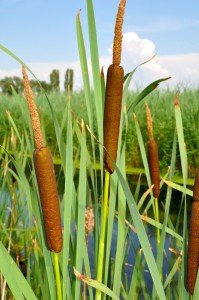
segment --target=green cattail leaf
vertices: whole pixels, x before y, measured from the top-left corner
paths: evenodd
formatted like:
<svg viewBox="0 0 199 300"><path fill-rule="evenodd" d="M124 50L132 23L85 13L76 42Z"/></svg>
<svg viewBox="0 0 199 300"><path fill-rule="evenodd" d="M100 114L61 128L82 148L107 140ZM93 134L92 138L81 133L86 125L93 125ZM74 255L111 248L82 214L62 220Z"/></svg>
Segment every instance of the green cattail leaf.
<svg viewBox="0 0 199 300"><path fill-rule="evenodd" d="M87 182L85 181L86 175L87 150L86 145L86 136L84 130L84 125L82 125L81 147L80 169L79 180L78 194L77 211L78 216L77 217L77 237L76 244L79 245L83 245L84 242L85 244L85 212L86 206L87 186ZM76 268L82 272L83 264L83 254L82 247L78 246L76 248L76 262L75 264ZM81 286L80 281L76 281L75 290L75 300L78 300L80 297L80 290ZM87 248L84 249L87 250Z"/></svg>
<svg viewBox="0 0 199 300"><path fill-rule="evenodd" d="M86 276L81 274L74 268L74 273L77 278L78 279L84 282L88 285L96 289L97 289L102 292L111 297L115 300L119 300L119 299L116 294L105 285L101 283L100 283L96 280L94 280Z"/></svg>
<svg viewBox="0 0 199 300"><path fill-rule="evenodd" d="M97 137L100 142L103 143L103 128L102 124L103 116L103 108L102 110L104 100L103 99L102 89L101 82L100 73L99 58L98 49L97 36L94 11L93 5L93 1L91 0L86 0L87 6L87 16L88 24L89 36L89 40L91 59L92 73L93 77L94 93L95 105L97 124L97 129L98 137ZM103 148L99 145L98 144L99 150L100 161L101 181L101 188L103 191ZM98 235L96 235L96 238L98 238Z"/></svg>
<svg viewBox="0 0 199 300"><path fill-rule="evenodd" d="M93 117L92 102L90 86L89 74L88 69L86 53L84 41L81 24L80 17L80 16L79 12L76 18L76 29L78 46L80 61L81 65L82 75L83 80L85 97L86 103L87 115L88 113L89 126L93 132Z"/></svg>
<svg viewBox="0 0 199 300"><path fill-rule="evenodd" d="M160 274L162 273L163 265L163 258L164 254L166 237L167 229L167 224L170 225L169 222L169 213L171 198L172 192L172 188L168 186L167 191L166 198L165 211L162 229L161 233L160 242L159 246L157 250L157 257L156 261L158 269ZM169 179L173 180L175 170L176 154L177 142L177 138L176 131L174 131L172 154L170 166ZM178 239L175 235L176 234L181 238L181 242L184 242L183 241L182 237L177 234L174 229L173 226L168 226L170 227L169 229L173 232L170 234L174 233L174 236ZM155 297L155 289L153 289L152 295L152 299L154 295ZM164 178L162 178L163 183L164 182Z"/></svg>
<svg viewBox="0 0 199 300"><path fill-rule="evenodd" d="M102 107L103 103L101 85L100 73L99 60L97 37L95 19L93 6L93 2L92 0L88 0L86 1L87 5L87 16L88 20L89 38L90 45L91 61L93 77L94 93L97 119L98 133L98 138L101 143L103 140L103 129L101 125L101 121L103 120L103 114ZM103 156L102 149L100 146L100 154L102 166L103 166L103 162L102 160Z"/></svg>
<svg viewBox="0 0 199 300"><path fill-rule="evenodd" d="M130 77L132 77L138 68L143 65L147 63L152 60L155 56L156 55L153 56L147 60L141 63L133 69L134 70L128 73L124 76L124 82Z"/></svg>
<svg viewBox="0 0 199 300"><path fill-rule="evenodd" d="M187 172L188 168L187 157L186 145L184 140L184 136L182 118L181 111L180 107L179 102L177 99L175 102L175 111L176 125L178 141L179 146L181 163L183 178L183 183L184 187L186 186L187 182Z"/></svg>
<svg viewBox="0 0 199 300"><path fill-rule="evenodd" d="M151 248L143 223L140 217L140 215L138 211L132 194L129 187L120 171L116 165L115 167L119 181L123 189L128 205L130 213L134 223L134 225L137 231L137 235L140 243L150 272L158 297L162 300L166 300L166 299L162 283L160 279L159 273L157 267Z"/></svg>
<svg viewBox="0 0 199 300"><path fill-rule="evenodd" d="M181 261L180 263L180 259L177 259L174 264L166 279L164 283L164 287L166 290L166 288L171 282L176 273L178 272Z"/></svg>
<svg viewBox="0 0 199 300"><path fill-rule="evenodd" d="M193 191L189 189L175 183L164 179L163 180L169 187L173 187L172 188L177 190L192 197L193 197Z"/></svg>
<svg viewBox="0 0 199 300"><path fill-rule="evenodd" d="M126 199L122 188L120 184L118 187L118 222L117 243L116 250L115 263L114 274L113 287L113 291L118 297L120 296L120 292L122 277L122 269L125 255L125 251L126 229L125 223L126 213ZM121 155L120 168L121 172L125 178L125 148L126 144L124 143ZM120 246L123 245L123 247Z"/></svg>
<svg viewBox="0 0 199 300"><path fill-rule="evenodd" d="M63 245L63 266L66 266L68 263L70 251L70 231L72 220L71 222L72 207L72 203L75 197L74 195L73 170L73 141L72 122L71 113L70 102L68 102L67 109L67 126L66 141L67 145L66 152L66 160L65 158L66 164L65 169L67 170L67 174L65 178L65 191L63 200L64 202L64 224ZM63 267L63 299L72 299L71 283L70 280L68 268Z"/></svg>
<svg viewBox="0 0 199 300"><path fill-rule="evenodd" d="M1 252L0 259L0 270L1 272L5 278L12 291L15 298L16 299L23 300L24 298L33 300L37 300L37 298L31 288L29 284L22 274L15 262L14 262L12 258L8 253L6 249L0 241L0 248Z"/></svg>
<svg viewBox="0 0 199 300"><path fill-rule="evenodd" d="M158 87L159 83L160 83L169 79L171 78L169 77L165 78L163 78L155 81L149 85L138 95L134 101L129 107L127 113L129 114L131 110L134 110L137 105L148 95L154 90Z"/></svg>

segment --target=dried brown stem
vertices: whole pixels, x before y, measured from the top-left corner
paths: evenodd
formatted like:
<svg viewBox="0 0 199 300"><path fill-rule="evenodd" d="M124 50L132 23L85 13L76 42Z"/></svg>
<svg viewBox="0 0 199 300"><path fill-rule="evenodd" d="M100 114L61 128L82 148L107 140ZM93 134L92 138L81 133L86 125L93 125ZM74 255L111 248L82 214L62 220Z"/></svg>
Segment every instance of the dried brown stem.
<svg viewBox="0 0 199 300"><path fill-rule="evenodd" d="M28 103L29 110L34 137L35 145L36 149L38 149L42 147L45 147L45 143L43 139L41 129L39 117L36 105L34 101L34 97L30 84L26 70L24 66L22 66L23 84L24 82L25 93L26 99Z"/></svg>
<svg viewBox="0 0 199 300"><path fill-rule="evenodd" d="M121 0L119 6L117 15L116 19L114 36L113 49L113 64L118 65L120 65L121 61L122 43L122 28L124 16L126 1L127 0Z"/></svg>

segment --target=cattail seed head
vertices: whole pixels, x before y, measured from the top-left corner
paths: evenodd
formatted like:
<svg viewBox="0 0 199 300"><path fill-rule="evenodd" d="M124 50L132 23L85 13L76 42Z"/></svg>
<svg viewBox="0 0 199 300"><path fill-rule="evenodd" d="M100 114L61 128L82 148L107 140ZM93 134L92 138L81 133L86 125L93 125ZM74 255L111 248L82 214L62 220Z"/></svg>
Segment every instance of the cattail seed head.
<svg viewBox="0 0 199 300"><path fill-rule="evenodd" d="M197 201L192 203L189 234L188 248L187 261L187 276L186 281L187 289L189 293L193 294L196 281L199 264L199 201Z"/></svg>
<svg viewBox="0 0 199 300"><path fill-rule="evenodd" d="M46 147L44 147L35 150L33 155L34 159L34 163L35 169L38 185L41 203L42 208L45 231L46 235L47 243L49 250L56 252L60 252L62 248L62 232L60 211L58 195L54 170L54 167L50 150Z"/></svg>
<svg viewBox="0 0 199 300"><path fill-rule="evenodd" d="M126 0L121 0L119 6L117 15L116 20L114 36L113 49L113 64L118 65L120 65L121 61L122 43L122 28L124 16L125 8L126 4Z"/></svg>
<svg viewBox="0 0 199 300"><path fill-rule="evenodd" d="M120 122L121 110L122 100L123 82L124 72L122 67L113 64L108 67L107 79L105 99L104 120L104 146L106 150L104 153L104 164L105 168L110 174L114 172L114 162L116 161L117 153L118 142Z"/></svg>
<svg viewBox="0 0 199 300"><path fill-rule="evenodd" d="M149 140L153 140L154 139L153 132L153 120L152 118L150 109L148 105L147 104L146 102L146 114L147 124L147 128L149 139Z"/></svg>
<svg viewBox="0 0 199 300"><path fill-rule="evenodd" d="M26 100L27 100L30 114L31 122L32 127L34 136L35 144L36 148L46 147L45 146L45 145L42 135L39 117L36 105L35 106L34 98L32 90L30 86L30 84L26 70L24 66L22 66L22 70L23 80L25 90Z"/></svg>
<svg viewBox="0 0 199 300"><path fill-rule="evenodd" d="M152 184L154 184L153 190L153 194L155 198L159 198L158 197L160 193L160 182L159 167L158 148L158 146L155 140L150 140L148 144L148 158L150 174L152 182Z"/></svg>

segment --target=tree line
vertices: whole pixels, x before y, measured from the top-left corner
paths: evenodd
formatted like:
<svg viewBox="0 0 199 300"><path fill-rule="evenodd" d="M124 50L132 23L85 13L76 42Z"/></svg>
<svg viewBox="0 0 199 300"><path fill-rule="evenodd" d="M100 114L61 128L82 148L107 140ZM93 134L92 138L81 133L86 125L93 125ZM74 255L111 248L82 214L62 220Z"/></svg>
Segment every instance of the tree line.
<svg viewBox="0 0 199 300"><path fill-rule="evenodd" d="M47 93L53 91L60 91L60 77L59 70L55 69L50 73L50 82L42 81L38 82L37 80L30 80L30 84L32 89L35 94L39 94L43 88ZM18 93L19 93L23 92L24 87L23 86L23 82L21 78L17 76L12 76L14 77L4 77L4 78L0 80L0 91L1 93L10 95L13 93L13 89ZM73 69L67 69L65 73L64 80L64 88L66 92L70 92L71 93L73 91L74 73Z"/></svg>

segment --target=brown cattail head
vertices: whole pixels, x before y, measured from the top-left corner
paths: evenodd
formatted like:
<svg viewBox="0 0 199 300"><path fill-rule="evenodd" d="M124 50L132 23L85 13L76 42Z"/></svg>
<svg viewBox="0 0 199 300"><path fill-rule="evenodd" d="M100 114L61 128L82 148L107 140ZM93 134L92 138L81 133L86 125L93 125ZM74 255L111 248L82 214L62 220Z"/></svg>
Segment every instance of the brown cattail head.
<svg viewBox="0 0 199 300"><path fill-rule="evenodd" d="M26 99L28 103L29 110L31 121L31 123L33 131L35 143L36 148L46 147L45 146L45 145L42 135L39 117L37 110L37 108L35 104L34 99L33 93L31 89L30 84L26 70L24 66L22 66L23 81L25 90Z"/></svg>
<svg viewBox="0 0 199 300"><path fill-rule="evenodd" d="M160 193L160 182L159 167L158 148L158 146L155 140L150 140L148 144L148 158L150 174L152 182L152 184L154 184L153 190L153 194L155 198L159 198L158 197Z"/></svg>
<svg viewBox="0 0 199 300"><path fill-rule="evenodd" d="M121 61L122 43L122 28L124 16L126 1L127 0L120 0L120 2L116 19L114 36L113 49L113 64L118 65L120 65Z"/></svg>
<svg viewBox="0 0 199 300"><path fill-rule="evenodd" d="M53 163L51 153L47 147L43 147L34 151L34 163L38 185L41 203L45 230L46 235L47 243L49 250L56 252L60 252L62 248L62 235L61 218L60 213L59 202L55 176Z"/></svg>
<svg viewBox="0 0 199 300"><path fill-rule="evenodd" d="M195 179L193 191L193 197L194 201L199 201L199 169L196 170Z"/></svg>
<svg viewBox="0 0 199 300"><path fill-rule="evenodd" d="M153 120L152 118L150 109L148 105L147 104L146 102L146 114L147 124L147 128L149 139L149 140L153 140L154 139L153 132Z"/></svg>
<svg viewBox="0 0 199 300"><path fill-rule="evenodd" d="M104 121L104 148L105 146L104 155L104 167L110 174L114 172L114 162L116 161L117 155L118 140L120 123L121 109L122 100L123 82L124 72L122 67L117 65L113 64L109 66L107 74L106 92L105 97Z"/></svg>
<svg viewBox="0 0 199 300"><path fill-rule="evenodd" d="M187 276L186 281L187 289L189 293L193 294L196 281L199 263L199 201L195 201L197 202L193 202L191 210L190 226L189 233L188 249L187 260Z"/></svg>

